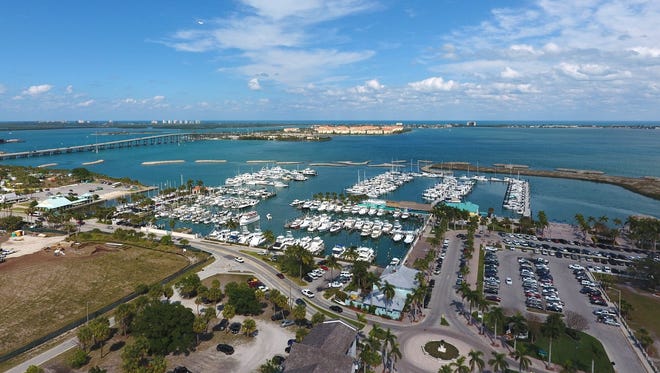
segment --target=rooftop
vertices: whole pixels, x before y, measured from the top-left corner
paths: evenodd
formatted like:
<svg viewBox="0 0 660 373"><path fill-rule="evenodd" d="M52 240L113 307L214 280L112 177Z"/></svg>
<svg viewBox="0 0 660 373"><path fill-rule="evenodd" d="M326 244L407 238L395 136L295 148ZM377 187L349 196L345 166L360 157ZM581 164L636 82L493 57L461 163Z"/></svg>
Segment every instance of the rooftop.
<svg viewBox="0 0 660 373"><path fill-rule="evenodd" d="M291 373L347 373L353 371L353 359L349 354L349 350L356 340L357 330L351 326L339 320L331 320L315 326L301 343L296 343L292 346L290 354L285 363L285 367L284 372Z"/></svg>

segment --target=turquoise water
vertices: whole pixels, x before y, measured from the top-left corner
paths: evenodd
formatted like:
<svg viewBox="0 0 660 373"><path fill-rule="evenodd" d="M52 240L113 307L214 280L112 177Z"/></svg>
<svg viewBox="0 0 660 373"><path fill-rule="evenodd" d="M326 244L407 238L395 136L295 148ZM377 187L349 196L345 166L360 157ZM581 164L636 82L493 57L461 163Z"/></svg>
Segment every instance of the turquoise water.
<svg viewBox="0 0 660 373"><path fill-rule="evenodd" d="M222 185L227 177L260 169L264 164L246 163L250 159L305 162L300 165L282 166L287 168L306 167L309 162L369 161L373 164L406 159L405 170L417 170L418 160L447 161L468 161L474 164L515 163L541 169L568 168L600 170L615 175L660 177L660 130L612 128L511 128L477 127L478 128L418 129L396 136L369 136L335 137L330 142L208 141L112 150L6 161L3 163L35 166L48 163L57 163L59 168L82 167L82 163L102 159L104 163L85 167L93 171L117 177L127 177L155 186L180 185L181 179L203 180L206 185ZM533 212L544 210L551 220L572 223L576 213L598 217L603 215L624 220L631 214L642 214L660 217L660 202L638 195L616 186L571 180L529 177ZM263 218L268 211L273 215L273 220L262 219L261 228L284 234L283 222L298 216L299 212L288 205L294 199L310 198L317 192L342 192L360 178L376 176L387 169L361 166L343 167L320 167L315 167L319 175L304 182L291 182L289 188L277 190L277 197L260 203L257 208ZM136 130L129 134L111 135L101 134L125 129L70 129L66 130L0 132L0 138L20 138L26 142L0 145L0 150L8 152L93 143L144 136L146 130ZM497 214L506 215L501 209L505 188L504 183L479 183L467 199L481 206L482 212L493 206ZM433 179L419 178L383 199L421 201L421 191L437 182ZM359 244L360 237L342 234L325 239L328 251L334 243ZM142 166L142 161L185 160L185 164ZM388 251L393 256L400 256L406 248L384 243L381 252ZM224 159L228 163L195 163L199 159ZM200 226L195 229L205 234L211 228ZM171 133L176 131L147 130L153 132ZM385 255L381 255L378 262L385 261Z"/></svg>

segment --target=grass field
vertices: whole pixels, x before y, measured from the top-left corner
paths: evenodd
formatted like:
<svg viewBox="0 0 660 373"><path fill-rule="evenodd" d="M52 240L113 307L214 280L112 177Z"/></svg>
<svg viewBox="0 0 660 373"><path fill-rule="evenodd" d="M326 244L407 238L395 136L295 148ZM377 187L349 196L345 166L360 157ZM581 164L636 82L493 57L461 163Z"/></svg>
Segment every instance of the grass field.
<svg viewBox="0 0 660 373"><path fill-rule="evenodd" d="M89 309L90 313L132 292L139 283L151 284L188 265L188 260L182 256L171 253L127 246L115 247L102 244L86 244L67 251L65 256L54 256L52 252L40 252L22 257L3 263L0 290L3 300L0 304L0 312L2 319L0 326L0 354L8 352L86 315Z"/></svg>
<svg viewBox="0 0 660 373"><path fill-rule="evenodd" d="M660 324L658 321L657 310L660 305L660 299L652 297L653 295L646 295L643 293L635 291L625 286L616 286L621 292L621 298L631 304L633 308L628 319L625 320L634 331L644 327L656 341L660 335ZM607 291L610 298L613 302L617 302L619 294L614 290L610 289ZM652 356L657 356L657 351L651 351Z"/></svg>
<svg viewBox="0 0 660 373"><path fill-rule="evenodd" d="M579 332L580 339L576 341L566 334L553 341L552 346L552 362L559 365L564 365L568 360L572 361L573 366L583 371L591 371L591 362L593 357L595 365L595 372L609 373L615 372L600 342L595 338L585 333ZM540 348L547 353L549 350L549 343L548 339L544 337L540 337L533 343L526 344L530 355L540 358L537 352ZM547 362L547 356L542 359Z"/></svg>

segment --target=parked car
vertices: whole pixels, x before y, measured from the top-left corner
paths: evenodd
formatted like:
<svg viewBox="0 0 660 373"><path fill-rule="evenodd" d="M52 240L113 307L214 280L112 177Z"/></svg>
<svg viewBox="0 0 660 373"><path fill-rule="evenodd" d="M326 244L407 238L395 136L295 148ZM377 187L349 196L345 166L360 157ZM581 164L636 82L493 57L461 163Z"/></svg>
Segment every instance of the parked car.
<svg viewBox="0 0 660 373"><path fill-rule="evenodd" d="M299 305L307 306L307 303L302 299L301 298L297 298L295 301L296 304Z"/></svg>
<svg viewBox="0 0 660 373"><path fill-rule="evenodd" d="M286 319L282 321L280 326L284 328L287 327L294 325L296 323L292 320Z"/></svg>
<svg viewBox="0 0 660 373"><path fill-rule="evenodd" d="M273 321L277 321L285 319L290 313L290 311L286 310L276 311L271 317L272 322Z"/></svg>
<svg viewBox="0 0 660 373"><path fill-rule="evenodd" d="M240 322L235 322L230 324L229 329L230 330L232 334L237 334L240 332L242 325Z"/></svg>
<svg viewBox="0 0 660 373"><path fill-rule="evenodd" d="M343 308L339 306L335 305L332 305L328 308L333 311L338 313L342 313L343 312Z"/></svg>
<svg viewBox="0 0 660 373"><path fill-rule="evenodd" d="M228 319L224 318L218 324L212 328L215 331L223 331L227 328L228 324L229 324Z"/></svg>
<svg viewBox="0 0 660 373"><path fill-rule="evenodd" d="M221 343L216 346L216 349L217 351L225 353L227 355L232 355L234 352L234 348L230 345Z"/></svg>
<svg viewBox="0 0 660 373"><path fill-rule="evenodd" d="M499 302L501 301L501 298L499 296L493 295L488 295L484 297L486 298L485 299L490 301Z"/></svg>

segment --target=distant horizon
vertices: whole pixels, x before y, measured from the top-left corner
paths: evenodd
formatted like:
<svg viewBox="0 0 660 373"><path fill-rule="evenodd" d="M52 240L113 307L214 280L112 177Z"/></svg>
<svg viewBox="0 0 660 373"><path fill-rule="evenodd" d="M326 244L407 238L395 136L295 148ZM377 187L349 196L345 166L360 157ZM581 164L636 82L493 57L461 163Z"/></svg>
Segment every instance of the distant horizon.
<svg viewBox="0 0 660 373"><path fill-rule="evenodd" d="M137 119L116 119L86 120L77 119L73 120L0 120L0 124L72 124L76 125L97 124L136 124L157 126L162 125L178 125L248 123L290 123L294 124L317 123L365 123L384 124L388 123L419 124L460 124L464 125L470 122L476 122L477 126L482 123L490 125L497 124L568 124L580 125L599 124L609 124L614 125L618 124L641 125L647 124L652 125L660 125L660 120L547 120L543 119L525 120L514 119L516 120L498 119L493 120L465 119L416 119L412 120L402 119L234 119ZM162 120L169 121L175 121L178 123L162 123Z"/></svg>
<svg viewBox="0 0 660 373"><path fill-rule="evenodd" d="M417 121L435 117L517 121L654 121L660 118L660 34L657 30L660 8L659 1L600 0L596 2L547 0L436 1L336 0L313 1L265 0L202 1L189 4L148 0L133 2L120 0L113 2L60 2L54 7L37 6L35 2L0 1L0 33L6 35L0 67L0 121L47 121L53 118L104 120L111 118L179 119L220 118L229 121L277 120L281 121L387 120L401 116Z"/></svg>

